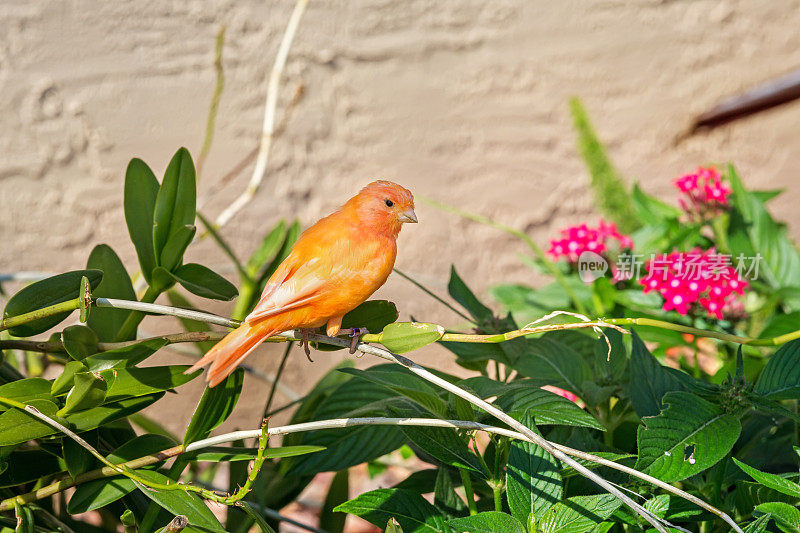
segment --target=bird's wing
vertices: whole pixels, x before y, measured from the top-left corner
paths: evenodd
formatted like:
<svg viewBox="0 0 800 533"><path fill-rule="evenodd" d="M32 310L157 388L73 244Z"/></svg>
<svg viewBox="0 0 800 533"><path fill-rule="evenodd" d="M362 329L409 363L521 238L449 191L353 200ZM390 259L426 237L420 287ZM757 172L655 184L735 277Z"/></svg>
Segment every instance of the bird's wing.
<svg viewBox="0 0 800 533"><path fill-rule="evenodd" d="M266 318L322 300L331 289L343 286L355 273L352 264L354 253L352 242L353 234L334 214L321 220L302 234L289 255L281 264L267 283L260 300L252 312L246 317L245 321L252 322Z"/></svg>
<svg viewBox="0 0 800 533"><path fill-rule="evenodd" d="M315 257L294 268L290 264L282 265L280 270L276 274L283 274L271 279L266 285L260 300L251 313L245 319L246 323L263 319L311 303L320 297L320 292L330 275L330 265L326 266L321 258ZM287 260L300 260L290 256Z"/></svg>

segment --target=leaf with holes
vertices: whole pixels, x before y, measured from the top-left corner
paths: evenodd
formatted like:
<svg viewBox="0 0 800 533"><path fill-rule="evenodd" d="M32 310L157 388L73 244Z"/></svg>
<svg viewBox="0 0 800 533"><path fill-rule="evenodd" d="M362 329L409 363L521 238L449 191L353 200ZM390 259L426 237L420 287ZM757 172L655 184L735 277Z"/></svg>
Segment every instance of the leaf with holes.
<svg viewBox="0 0 800 533"><path fill-rule="evenodd" d="M647 468L651 475L668 482L679 481L702 471L714 465L731 450L741 431L741 424L737 418L724 412L722 408L688 392L669 392L664 397L665 409L657 416L643 418L644 426L640 426L638 432L638 441L639 457L636 468L641 470Z"/></svg>

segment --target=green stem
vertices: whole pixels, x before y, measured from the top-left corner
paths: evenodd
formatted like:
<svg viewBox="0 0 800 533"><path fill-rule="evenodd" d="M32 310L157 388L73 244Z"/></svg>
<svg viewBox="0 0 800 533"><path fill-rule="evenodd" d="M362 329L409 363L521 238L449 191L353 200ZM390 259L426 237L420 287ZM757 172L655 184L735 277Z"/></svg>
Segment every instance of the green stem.
<svg viewBox="0 0 800 533"><path fill-rule="evenodd" d="M292 347L292 343L287 343L287 345L280 363L270 390L266 404L264 409L262 418L267 418L276 390L278 382L280 379Z"/></svg>
<svg viewBox="0 0 800 533"><path fill-rule="evenodd" d="M686 326L655 319L643 318L618 318L616 319L605 319L604 321L610 324L622 326L626 325L631 326L651 326L669 330L692 334L696 336L714 338L729 342L754 346L776 346L800 338L800 330L775 337L766 339L758 339L750 337L745 337Z"/></svg>
<svg viewBox="0 0 800 533"><path fill-rule="evenodd" d="M134 335L139 325L145 316L144 312L134 311L130 313L117 334L117 339L125 339ZM149 285L140 302L149 303L153 303L162 291Z"/></svg>
<svg viewBox="0 0 800 533"><path fill-rule="evenodd" d="M467 503L469 510L471 516L477 514L477 508L473 489L471 481L469 474L467 470L463 468L459 468L459 472L461 476L462 482L465 490Z"/></svg>
<svg viewBox="0 0 800 533"><path fill-rule="evenodd" d="M572 301L577 311L582 314L586 314L586 310L569 285L566 278L553 261L549 259L541 247L532 240L526 233L501 223L497 222L490 218L485 216L471 213L437 201L424 197L419 197L420 200L441 210L455 214L462 217L494 228L507 233L523 241L562 287L565 292Z"/></svg>
<svg viewBox="0 0 800 533"><path fill-rule="evenodd" d="M494 498L494 508L496 512L502 512L502 496L503 488L500 482L496 481L492 485L493 494Z"/></svg>
<svg viewBox="0 0 800 533"><path fill-rule="evenodd" d="M0 321L0 331L5 330L43 318L79 309L82 301L81 297L56 304L19 315L5 318Z"/></svg>

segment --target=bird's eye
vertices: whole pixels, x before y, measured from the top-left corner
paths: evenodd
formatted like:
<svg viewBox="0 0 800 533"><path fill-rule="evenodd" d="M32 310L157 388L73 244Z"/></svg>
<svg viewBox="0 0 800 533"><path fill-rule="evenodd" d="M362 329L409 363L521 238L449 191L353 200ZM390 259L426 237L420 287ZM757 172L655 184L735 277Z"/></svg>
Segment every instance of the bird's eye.
<svg viewBox="0 0 800 533"><path fill-rule="evenodd" d="M391 207L395 204L394 203L392 200L388 199L385 200L385 204L387 207Z"/></svg>

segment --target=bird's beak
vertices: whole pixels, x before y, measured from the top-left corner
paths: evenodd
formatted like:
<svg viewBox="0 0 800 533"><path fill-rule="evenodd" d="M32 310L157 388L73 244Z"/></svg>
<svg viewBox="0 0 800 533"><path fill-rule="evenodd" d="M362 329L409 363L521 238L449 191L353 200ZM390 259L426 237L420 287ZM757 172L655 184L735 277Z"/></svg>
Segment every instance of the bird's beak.
<svg viewBox="0 0 800 533"><path fill-rule="evenodd" d="M418 221L417 217L413 209L409 209L399 214L399 218L401 222L406 223L417 223Z"/></svg>

